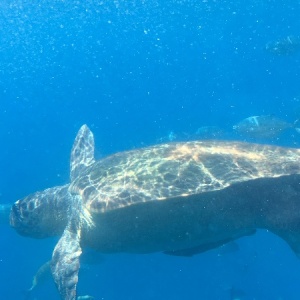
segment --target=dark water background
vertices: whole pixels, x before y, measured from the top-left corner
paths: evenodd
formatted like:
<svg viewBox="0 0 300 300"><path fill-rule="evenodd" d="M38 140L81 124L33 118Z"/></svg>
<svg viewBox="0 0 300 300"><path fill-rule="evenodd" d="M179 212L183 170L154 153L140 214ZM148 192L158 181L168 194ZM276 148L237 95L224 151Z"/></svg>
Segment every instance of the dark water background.
<svg viewBox="0 0 300 300"><path fill-rule="evenodd" d="M248 116L271 114L290 122L300 117L300 52L289 55L275 55L266 51L265 46L268 42L300 34L300 2L289 0L264 1L162 0L92 1L0 0L0 203L10 203L34 191L68 182L69 154L77 129L86 122L95 133L97 158L111 153L155 143L172 132L193 134L201 126L218 126L225 131L224 138L237 139L231 129L233 124ZM239 251L214 250L192 258L167 257L161 254L143 255L118 255L102 256L100 264L82 267L78 289L80 294L92 294L99 300L123 299L127 300L148 299L230 299L230 289L236 289L239 299L300 299L300 262L285 243L277 237L265 231L259 231L257 235L243 238L237 242ZM0 225L0 299L24 299L22 292L30 286L32 276L40 265L49 259L57 239L33 240L20 237L6 225ZM35 291L31 299L59 299L53 283L49 280ZM300 135L289 129L285 134L268 143L299 147Z"/></svg>

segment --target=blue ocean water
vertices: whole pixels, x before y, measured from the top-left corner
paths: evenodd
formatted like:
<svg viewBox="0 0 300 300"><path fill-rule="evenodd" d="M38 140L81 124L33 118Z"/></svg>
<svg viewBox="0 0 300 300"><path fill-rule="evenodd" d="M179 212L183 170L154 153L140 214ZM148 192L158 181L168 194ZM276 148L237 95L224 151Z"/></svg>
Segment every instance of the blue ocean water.
<svg viewBox="0 0 300 300"><path fill-rule="evenodd" d="M94 133L96 140L96 154L98 158L116 152L152 144L167 139L170 132L183 136L191 136L202 126L217 126L223 130L225 139L245 139L232 132L232 125L251 115L274 115L291 123L300 117L300 52L277 55L266 50L266 44L292 37L300 37L300 2L293 0L266 1L172 0L85 1L65 0L2 0L0 6L0 204L10 203L32 192L68 182L69 174L69 154L76 132L82 124L87 123ZM267 231L259 231L256 235L237 240L238 250L230 251L213 250L192 258L171 257L162 254L140 255L104 255L99 264L82 267L78 289L80 294L91 294L98 300L131 299L234 299L231 292L237 293L235 299L300 299L300 262L284 241ZM32 277L39 267L50 258L57 239L37 240L21 237L5 224L0 226L0 299L25 299L23 293L31 284ZM34 291L32 299L60 299L53 283L50 279ZM288 129L283 135L267 142L285 146L300 147L300 134Z"/></svg>

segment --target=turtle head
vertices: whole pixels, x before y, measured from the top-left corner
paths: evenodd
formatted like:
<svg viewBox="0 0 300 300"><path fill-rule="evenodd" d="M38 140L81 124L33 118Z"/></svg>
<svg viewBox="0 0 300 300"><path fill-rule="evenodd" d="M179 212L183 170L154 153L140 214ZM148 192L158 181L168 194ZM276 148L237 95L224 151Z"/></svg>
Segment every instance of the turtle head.
<svg viewBox="0 0 300 300"><path fill-rule="evenodd" d="M64 185L51 188L37 192L15 202L11 208L10 217L10 225L17 230L19 234L36 238L43 238L61 234L66 226L68 219L68 213L71 203L72 197L68 190L69 185Z"/></svg>

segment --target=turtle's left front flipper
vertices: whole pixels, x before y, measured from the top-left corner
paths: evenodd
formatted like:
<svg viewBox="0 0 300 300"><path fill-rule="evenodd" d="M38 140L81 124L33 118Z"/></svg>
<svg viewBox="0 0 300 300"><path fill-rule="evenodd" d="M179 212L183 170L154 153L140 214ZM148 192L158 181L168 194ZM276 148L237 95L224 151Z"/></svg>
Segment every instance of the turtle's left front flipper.
<svg viewBox="0 0 300 300"><path fill-rule="evenodd" d="M82 252L80 245L80 239L81 231L80 224L75 220L78 218L72 218L69 223L54 250L52 257L51 265L51 269L53 277L62 299L65 300L76 300L76 288L78 280L78 274L80 266L79 258Z"/></svg>

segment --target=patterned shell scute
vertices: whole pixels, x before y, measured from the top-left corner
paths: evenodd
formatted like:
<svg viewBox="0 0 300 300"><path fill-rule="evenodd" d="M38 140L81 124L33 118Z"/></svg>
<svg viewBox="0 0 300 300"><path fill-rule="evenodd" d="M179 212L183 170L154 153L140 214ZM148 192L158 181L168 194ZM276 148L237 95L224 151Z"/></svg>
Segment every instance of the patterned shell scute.
<svg viewBox="0 0 300 300"><path fill-rule="evenodd" d="M87 208L92 212L102 212L127 206L135 203L166 199L197 194L205 192L223 189L234 183L265 177L272 177L300 173L299 159L300 155L299 150L252 144L233 142L208 141L202 142L197 142L174 143L159 145L142 149L118 153L97 161L72 183L70 188L71 192L80 194Z"/></svg>

